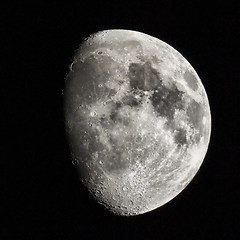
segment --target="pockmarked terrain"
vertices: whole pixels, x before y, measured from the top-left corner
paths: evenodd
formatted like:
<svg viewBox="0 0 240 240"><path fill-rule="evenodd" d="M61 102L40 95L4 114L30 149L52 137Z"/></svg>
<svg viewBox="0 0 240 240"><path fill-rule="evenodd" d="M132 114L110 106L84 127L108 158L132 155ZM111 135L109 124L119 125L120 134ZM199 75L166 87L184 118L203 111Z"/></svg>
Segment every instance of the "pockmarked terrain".
<svg viewBox="0 0 240 240"><path fill-rule="evenodd" d="M211 129L211 117L208 99L204 88L199 77L193 68L183 56L169 45L158 39L143 33L127 30L107 30L92 35L82 43L77 51L66 80L64 96L65 126L71 153L82 181L98 202L114 213L121 215L135 215L142 214L157 208L168 202L181 192L193 178L202 164L208 147Z"/></svg>

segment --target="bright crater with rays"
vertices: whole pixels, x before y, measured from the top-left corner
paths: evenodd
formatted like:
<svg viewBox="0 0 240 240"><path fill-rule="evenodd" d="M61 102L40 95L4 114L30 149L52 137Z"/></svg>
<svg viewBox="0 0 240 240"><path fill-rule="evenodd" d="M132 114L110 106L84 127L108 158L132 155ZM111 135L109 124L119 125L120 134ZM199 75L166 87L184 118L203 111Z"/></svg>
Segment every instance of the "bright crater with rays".
<svg viewBox="0 0 240 240"><path fill-rule="evenodd" d="M197 74L185 58L172 47L158 39L140 32L125 30L107 30L92 35L81 44L76 54L66 79L66 86L64 92L64 106L66 131L72 157L78 163L77 167L81 180L98 202L114 213L121 215L135 215L144 213L160 207L172 199L182 191L194 177L201 165L208 147L211 129L211 115L207 96L203 86Z"/></svg>

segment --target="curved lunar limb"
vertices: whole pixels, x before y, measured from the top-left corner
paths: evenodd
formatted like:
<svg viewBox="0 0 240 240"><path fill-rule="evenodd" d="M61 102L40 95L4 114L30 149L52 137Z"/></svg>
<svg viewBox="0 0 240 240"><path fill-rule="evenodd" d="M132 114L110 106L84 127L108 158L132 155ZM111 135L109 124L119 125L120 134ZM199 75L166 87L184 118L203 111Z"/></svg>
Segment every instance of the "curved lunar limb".
<svg viewBox="0 0 240 240"><path fill-rule="evenodd" d="M208 99L200 79L194 69L183 56L169 45L158 39L139 32L127 30L106 30L92 35L83 42L77 51L66 80L64 95L65 126L71 153L75 162L79 163L77 167L81 180L98 202L114 213L121 215L135 215L142 214L157 208L168 202L181 192L194 177L201 165L208 147L211 129L211 117Z"/></svg>

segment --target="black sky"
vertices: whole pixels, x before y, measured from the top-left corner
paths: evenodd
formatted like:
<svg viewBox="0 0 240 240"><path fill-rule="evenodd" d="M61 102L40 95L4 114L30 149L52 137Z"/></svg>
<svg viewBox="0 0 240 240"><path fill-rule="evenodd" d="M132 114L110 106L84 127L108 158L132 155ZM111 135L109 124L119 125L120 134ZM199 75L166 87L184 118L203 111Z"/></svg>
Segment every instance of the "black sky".
<svg viewBox="0 0 240 240"><path fill-rule="evenodd" d="M239 93L240 89L239 76L239 50L240 10L239 1L222 1L211 7L202 1L193 1L187 4L182 1L162 1L155 4L148 2L127 3L119 2L100 3L75 1L71 2L52 1L48 3L34 1L30 4L22 1L2 5L0 26L2 43L1 86L2 107L1 124L1 131L4 142L1 146L0 185L1 186L0 197L3 201L0 211L4 224L0 224L0 239L89 239L104 238L119 239L127 238L138 239L215 239L237 239L240 222L238 208L239 200L239 129ZM212 117L212 132L210 146L203 164L195 178L181 194L164 206L152 212L135 217L118 217L106 211L92 199L82 187L71 161L64 133L62 102L62 91L65 77L75 51L83 39L96 31L118 28L141 31L165 41L179 51L192 65L200 77L208 95Z"/></svg>

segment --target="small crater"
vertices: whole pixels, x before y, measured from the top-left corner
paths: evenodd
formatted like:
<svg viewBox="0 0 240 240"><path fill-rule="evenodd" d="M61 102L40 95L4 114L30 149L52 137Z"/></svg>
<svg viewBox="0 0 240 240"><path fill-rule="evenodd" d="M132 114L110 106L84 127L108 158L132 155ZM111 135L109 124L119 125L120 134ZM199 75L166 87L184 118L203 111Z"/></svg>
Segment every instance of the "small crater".
<svg viewBox="0 0 240 240"><path fill-rule="evenodd" d="M79 161L77 159L73 159L75 160L72 160L72 165L76 166L79 165Z"/></svg>

